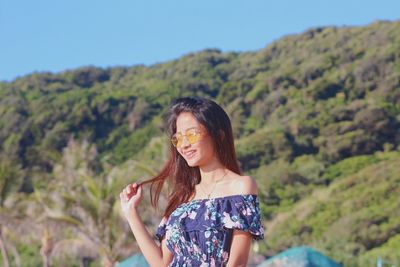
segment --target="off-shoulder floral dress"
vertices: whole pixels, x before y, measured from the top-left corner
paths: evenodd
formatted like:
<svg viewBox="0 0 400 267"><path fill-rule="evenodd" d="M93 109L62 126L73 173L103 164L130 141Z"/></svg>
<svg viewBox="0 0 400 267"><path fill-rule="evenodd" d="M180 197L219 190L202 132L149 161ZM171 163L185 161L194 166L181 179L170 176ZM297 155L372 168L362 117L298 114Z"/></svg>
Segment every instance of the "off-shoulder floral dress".
<svg viewBox="0 0 400 267"><path fill-rule="evenodd" d="M228 261L233 232L234 229L250 232L254 240L259 240L264 238L264 229L262 224L258 196L254 194L239 194L229 196L206 199L195 199L180 205L174 210L168 218L164 217L161 221L158 227L155 235L160 242L165 235L167 248L173 253L173 259L169 266L192 267L199 266L203 267L222 266L226 266Z"/></svg>

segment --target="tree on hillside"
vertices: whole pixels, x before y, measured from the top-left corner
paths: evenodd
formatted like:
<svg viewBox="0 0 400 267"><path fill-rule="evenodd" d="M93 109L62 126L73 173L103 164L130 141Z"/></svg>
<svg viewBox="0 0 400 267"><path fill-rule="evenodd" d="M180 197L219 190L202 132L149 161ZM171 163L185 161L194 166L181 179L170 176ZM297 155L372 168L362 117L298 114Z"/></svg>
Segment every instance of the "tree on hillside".
<svg viewBox="0 0 400 267"><path fill-rule="evenodd" d="M113 267L118 258L126 255L133 245L129 245L129 230L120 214L117 198L119 192L123 187L124 180L116 178L112 169L98 160L96 147L83 140L81 144L70 138L68 145L64 150L62 161L53 168L54 180L46 190L36 190L37 199L43 206L46 217L67 226L73 231L72 238L55 237L60 242L53 246L52 251L47 250L48 255L58 255L62 254L60 247L65 248L66 253L74 256L87 263L88 259L93 260L94 256L100 255L102 267ZM95 248L95 253L88 248ZM82 248L77 251L77 246Z"/></svg>

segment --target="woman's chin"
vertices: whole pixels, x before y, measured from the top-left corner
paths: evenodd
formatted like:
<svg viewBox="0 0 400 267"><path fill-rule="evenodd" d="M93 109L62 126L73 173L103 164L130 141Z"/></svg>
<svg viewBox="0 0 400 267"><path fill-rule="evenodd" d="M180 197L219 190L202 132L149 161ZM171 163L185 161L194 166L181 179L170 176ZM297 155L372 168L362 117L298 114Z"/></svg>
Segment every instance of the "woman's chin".
<svg viewBox="0 0 400 267"><path fill-rule="evenodd" d="M186 159L187 164L191 167L194 167L199 166L199 161L200 160L196 159L196 157L192 157L194 158Z"/></svg>
<svg viewBox="0 0 400 267"><path fill-rule="evenodd" d="M186 163L187 161L188 166L193 167L194 167L198 166L198 162L196 161L187 160Z"/></svg>

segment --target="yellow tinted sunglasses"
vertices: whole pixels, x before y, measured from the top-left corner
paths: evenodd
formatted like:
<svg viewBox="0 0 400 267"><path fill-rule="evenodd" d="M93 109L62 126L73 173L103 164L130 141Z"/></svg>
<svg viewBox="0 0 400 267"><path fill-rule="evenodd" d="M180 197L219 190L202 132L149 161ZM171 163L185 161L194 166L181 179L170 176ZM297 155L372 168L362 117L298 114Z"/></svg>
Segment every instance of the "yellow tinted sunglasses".
<svg viewBox="0 0 400 267"><path fill-rule="evenodd" d="M183 142L183 137L185 136L187 141L191 144L193 144L199 141L200 141L202 136L206 135L206 133L199 130L200 129L194 128L193 128L186 130L186 135L182 135L181 133L176 133L172 136L171 141L171 143L175 146L173 147L179 148L182 146Z"/></svg>

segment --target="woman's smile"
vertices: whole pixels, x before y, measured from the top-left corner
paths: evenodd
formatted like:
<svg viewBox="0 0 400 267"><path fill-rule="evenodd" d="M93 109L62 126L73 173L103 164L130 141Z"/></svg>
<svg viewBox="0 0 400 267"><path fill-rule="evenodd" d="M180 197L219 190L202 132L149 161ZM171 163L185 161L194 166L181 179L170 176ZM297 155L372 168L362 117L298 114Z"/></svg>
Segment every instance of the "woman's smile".
<svg viewBox="0 0 400 267"><path fill-rule="evenodd" d="M187 159L191 159L193 156L194 158L194 156L196 152L196 150L190 150L186 152L184 152L184 154Z"/></svg>

